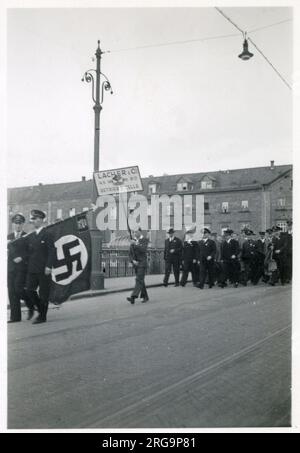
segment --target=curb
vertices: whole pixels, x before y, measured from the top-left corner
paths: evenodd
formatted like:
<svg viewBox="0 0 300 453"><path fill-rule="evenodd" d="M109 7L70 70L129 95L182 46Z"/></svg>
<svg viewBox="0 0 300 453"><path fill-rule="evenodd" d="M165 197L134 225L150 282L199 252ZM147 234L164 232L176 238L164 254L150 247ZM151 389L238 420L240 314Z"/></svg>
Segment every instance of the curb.
<svg viewBox="0 0 300 453"><path fill-rule="evenodd" d="M72 295L68 300L69 301L76 300L84 298L89 298L107 295L117 293L132 291L134 288L134 286L130 287L117 289L105 290L97 290L92 293L88 293L84 294L80 293ZM163 283L154 283L146 286L148 290L148 288L160 287L163 286Z"/></svg>
<svg viewBox="0 0 300 453"><path fill-rule="evenodd" d="M96 290L90 293L78 293L70 296L70 298L64 302L63 303L81 299L90 298L108 295L117 293L126 292L132 291L134 288L134 286L131 287L107 290ZM147 285L147 289L149 288L162 287L164 283L149 283L151 284ZM25 303L22 300L21 305L22 308L26 307ZM10 307L9 304L7 304L7 308L9 311ZM175 284L172 282L168 284L171 286ZM190 281L189 279L188 282ZM58 306L59 307L60 303Z"/></svg>

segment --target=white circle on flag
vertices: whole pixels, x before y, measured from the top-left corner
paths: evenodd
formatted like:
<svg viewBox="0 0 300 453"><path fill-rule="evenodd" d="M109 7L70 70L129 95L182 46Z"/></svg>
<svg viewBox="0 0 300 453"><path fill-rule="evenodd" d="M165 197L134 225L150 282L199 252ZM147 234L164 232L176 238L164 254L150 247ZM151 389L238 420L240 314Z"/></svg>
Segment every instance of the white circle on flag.
<svg viewBox="0 0 300 453"><path fill-rule="evenodd" d="M61 261L61 265L52 269L52 280L56 283L62 285L68 285L78 277L82 273L86 266L88 261L88 253L84 242L78 237L74 235L66 235L61 237L54 243L56 250L56 257L58 261Z"/></svg>

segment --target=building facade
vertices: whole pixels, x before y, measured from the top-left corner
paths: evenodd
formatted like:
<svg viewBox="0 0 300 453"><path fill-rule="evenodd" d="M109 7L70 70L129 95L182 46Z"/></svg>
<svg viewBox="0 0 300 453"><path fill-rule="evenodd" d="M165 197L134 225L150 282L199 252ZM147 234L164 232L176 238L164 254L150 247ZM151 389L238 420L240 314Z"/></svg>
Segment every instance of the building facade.
<svg viewBox="0 0 300 453"><path fill-rule="evenodd" d="M177 200L188 194L191 202L182 206L182 215L191 215L195 220L195 197L201 194L204 198L204 223L210 230L220 234L226 228L231 228L238 233L245 225L258 232L276 224L285 229L288 220L292 219L292 196L293 190L292 165L284 165L276 166L272 160L269 166L234 170L223 170L212 172L174 175L152 176L142 179L144 189L142 193L150 201L153 195L160 196L164 195L171 196L178 195ZM38 207L47 213L48 223L52 223L59 219L66 218L88 209L91 205L92 180L83 179L77 182L46 185L41 184L37 186L8 189L8 231L11 227L10 219L15 212L22 212L28 219L31 209ZM114 246L121 246L128 235L127 231L120 231L117 225L116 231L105 231L104 236L104 244ZM157 248L163 247L166 233L160 218L158 231L148 230L152 247ZM178 207L172 203L169 209L170 221L170 226L174 226L174 220ZM119 211L118 206L114 213L118 225L118 215ZM181 229L177 234L183 236L185 229ZM150 229L150 215L148 227Z"/></svg>

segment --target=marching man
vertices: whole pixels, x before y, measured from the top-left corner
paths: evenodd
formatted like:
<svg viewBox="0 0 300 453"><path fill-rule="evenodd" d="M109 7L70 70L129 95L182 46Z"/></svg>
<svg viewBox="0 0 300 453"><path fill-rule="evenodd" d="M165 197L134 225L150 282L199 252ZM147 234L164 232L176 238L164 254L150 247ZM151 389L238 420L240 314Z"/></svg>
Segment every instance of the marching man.
<svg viewBox="0 0 300 453"><path fill-rule="evenodd" d="M38 316L33 322L33 324L37 324L46 322L48 309L51 280L51 271L53 263L55 250L54 243L51 235L48 230L44 228L44 222L46 216L44 212L36 209L31 211L31 221L34 227L34 232L26 237L28 253L28 272L26 280L26 290L32 306L36 306L38 310Z"/></svg>
<svg viewBox="0 0 300 453"><path fill-rule="evenodd" d="M27 235L23 228L25 222L25 218L22 213L17 213L12 218L12 222L14 230L7 238L8 240L8 256L7 279L10 308L10 319L8 322L12 323L21 321L21 299L24 300L29 309L29 313L33 313L33 309L29 303L24 289L25 285L27 266L26 248L24 246L24 241L19 241L15 240Z"/></svg>
<svg viewBox="0 0 300 453"><path fill-rule="evenodd" d="M134 267L136 276L135 287L130 297L126 299L132 304L134 304L136 298L141 297L143 303L147 302L149 299L145 283L145 277L147 266L147 251L149 240L143 236L140 227L134 234L135 238L131 242L129 253L129 257Z"/></svg>

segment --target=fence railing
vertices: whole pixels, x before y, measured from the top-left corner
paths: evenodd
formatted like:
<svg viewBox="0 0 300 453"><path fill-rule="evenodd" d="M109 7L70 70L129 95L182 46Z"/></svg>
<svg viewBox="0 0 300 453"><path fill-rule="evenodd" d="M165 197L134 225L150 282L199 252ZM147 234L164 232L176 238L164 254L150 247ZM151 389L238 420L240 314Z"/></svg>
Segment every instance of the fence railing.
<svg viewBox="0 0 300 453"><path fill-rule="evenodd" d="M100 264L105 277L106 278L120 277L131 276L135 274L134 268L129 260L129 254L128 250L114 249L102 249L101 263ZM148 266L147 267L147 274L159 274L164 273L165 267L165 263L163 258L164 252L162 249L149 249L147 255Z"/></svg>

